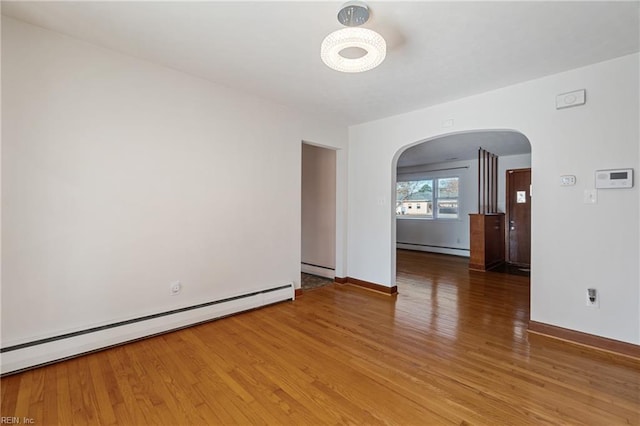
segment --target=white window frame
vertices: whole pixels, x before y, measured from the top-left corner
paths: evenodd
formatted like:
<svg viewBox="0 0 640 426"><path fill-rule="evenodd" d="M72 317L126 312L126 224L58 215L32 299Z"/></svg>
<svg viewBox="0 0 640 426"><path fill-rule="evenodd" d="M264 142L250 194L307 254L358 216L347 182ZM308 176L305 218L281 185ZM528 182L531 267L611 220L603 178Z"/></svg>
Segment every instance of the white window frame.
<svg viewBox="0 0 640 426"><path fill-rule="evenodd" d="M420 178L397 181L396 186L401 182L411 182L431 180L432 182L432 216L412 214L408 214L404 215L396 213L396 218L399 219L406 220L410 219L415 220L444 221L460 221L461 201L460 175L435 175L433 176L427 176ZM458 183L458 193L456 198L439 198L438 193L439 179L451 179L453 178L457 179ZM457 201L457 213L456 217L438 217L438 200L453 200Z"/></svg>

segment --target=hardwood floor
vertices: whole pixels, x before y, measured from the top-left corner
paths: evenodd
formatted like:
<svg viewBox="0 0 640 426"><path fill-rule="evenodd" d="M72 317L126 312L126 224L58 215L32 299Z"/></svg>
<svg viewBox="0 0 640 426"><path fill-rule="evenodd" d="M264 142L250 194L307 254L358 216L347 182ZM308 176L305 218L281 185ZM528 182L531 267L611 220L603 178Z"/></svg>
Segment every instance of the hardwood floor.
<svg viewBox="0 0 640 426"><path fill-rule="evenodd" d="M83 424L161 425L220 424L392 424L413 425L436 424L577 424L610 425L640 424L640 361L528 334L528 277L467 271L465 259L400 250L398 256L398 296L386 296L352 286L335 284L312 291L294 302L287 302L1 379L2 398L1 415L33 418L36 424L78 425Z"/></svg>

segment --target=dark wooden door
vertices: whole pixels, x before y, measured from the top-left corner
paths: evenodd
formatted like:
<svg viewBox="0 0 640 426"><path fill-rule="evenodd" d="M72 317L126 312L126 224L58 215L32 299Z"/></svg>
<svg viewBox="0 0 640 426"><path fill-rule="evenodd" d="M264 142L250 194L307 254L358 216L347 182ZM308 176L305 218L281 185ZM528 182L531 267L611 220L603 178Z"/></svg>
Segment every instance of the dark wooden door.
<svg viewBox="0 0 640 426"><path fill-rule="evenodd" d="M531 169L516 169L514 170L508 170L506 174L506 185L507 247L507 262L516 265L530 267L531 239Z"/></svg>

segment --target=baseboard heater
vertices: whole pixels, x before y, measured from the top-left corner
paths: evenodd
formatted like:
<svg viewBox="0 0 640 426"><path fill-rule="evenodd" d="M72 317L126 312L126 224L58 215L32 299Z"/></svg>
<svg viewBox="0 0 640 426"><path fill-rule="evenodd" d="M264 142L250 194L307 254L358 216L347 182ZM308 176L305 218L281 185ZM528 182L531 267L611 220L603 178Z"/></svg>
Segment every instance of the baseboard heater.
<svg viewBox="0 0 640 426"><path fill-rule="evenodd" d="M420 244L416 243L411 243L399 242L396 244L400 245L415 246L420 247L435 248L446 249L464 251L470 251L470 249L455 247L444 246L438 245Z"/></svg>
<svg viewBox="0 0 640 426"><path fill-rule="evenodd" d="M395 248L420 251L437 253L454 255L464 257L470 257L470 250L465 248L461 248L444 246L423 244L398 242Z"/></svg>
<svg viewBox="0 0 640 426"><path fill-rule="evenodd" d="M141 339L173 331L217 319L234 314L280 302L295 299L294 284L289 284L265 289L231 297L118 322L27 342L5 346L0 349L0 376L10 374L56 362Z"/></svg>
<svg viewBox="0 0 640 426"><path fill-rule="evenodd" d="M334 268L303 262L301 262L301 272L320 276L325 277L331 279L335 279L335 270Z"/></svg>

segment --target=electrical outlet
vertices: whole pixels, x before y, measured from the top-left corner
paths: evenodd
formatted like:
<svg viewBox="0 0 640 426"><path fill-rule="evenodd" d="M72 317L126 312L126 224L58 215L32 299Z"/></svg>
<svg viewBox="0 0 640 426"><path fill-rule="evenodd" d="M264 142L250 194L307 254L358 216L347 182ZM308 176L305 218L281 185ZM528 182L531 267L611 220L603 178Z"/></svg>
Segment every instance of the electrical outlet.
<svg viewBox="0 0 640 426"><path fill-rule="evenodd" d="M182 285L180 281L175 281L170 284L170 294L172 295L176 295L180 293L182 289Z"/></svg>
<svg viewBox="0 0 640 426"><path fill-rule="evenodd" d="M586 294L586 306L599 308L599 295L596 289L594 288L588 288Z"/></svg>

